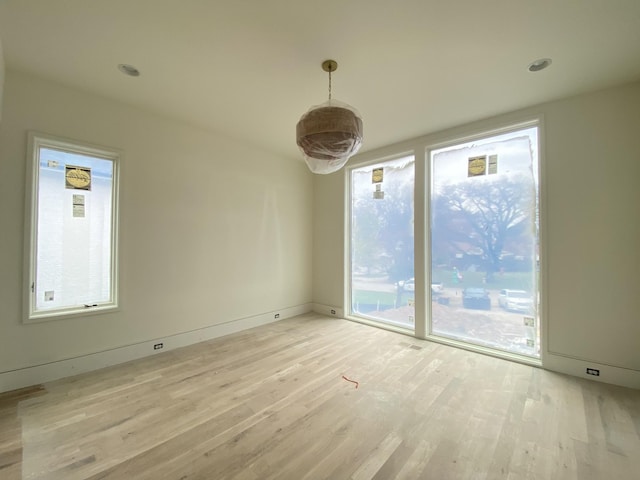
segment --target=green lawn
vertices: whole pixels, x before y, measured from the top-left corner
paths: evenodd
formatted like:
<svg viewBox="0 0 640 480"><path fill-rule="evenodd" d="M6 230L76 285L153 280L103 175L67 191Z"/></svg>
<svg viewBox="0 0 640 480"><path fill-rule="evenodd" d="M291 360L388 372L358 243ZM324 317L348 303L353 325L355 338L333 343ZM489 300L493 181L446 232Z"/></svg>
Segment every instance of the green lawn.
<svg viewBox="0 0 640 480"><path fill-rule="evenodd" d="M531 290L532 274L524 272L507 272L502 274L496 273L492 282L483 283L484 272L463 272L463 280L456 284L453 281L453 272L450 270L436 270L434 273L434 282L442 282L445 288L483 287L492 290L508 289ZM383 292L363 290L354 290L354 302L361 304L375 305L379 303L382 306L393 306L397 298L396 293L390 292ZM399 306L407 305L408 301L415 298L414 292L402 292Z"/></svg>
<svg viewBox="0 0 640 480"><path fill-rule="evenodd" d="M396 301L396 293L361 290L356 290L354 293L354 299L356 303L363 304L376 304L380 301L380 305L394 305L394 301ZM414 299L414 292L402 292L400 305L397 306L407 305L409 299Z"/></svg>
<svg viewBox="0 0 640 480"><path fill-rule="evenodd" d="M471 287L482 287L493 290L510 289L531 290L533 280L531 272L515 272L495 273L492 281L483 284L484 272L462 272L463 276L463 280L457 284L454 283L452 270L442 270L436 269L433 273L433 282L442 282L445 288L451 288L456 287L460 288Z"/></svg>

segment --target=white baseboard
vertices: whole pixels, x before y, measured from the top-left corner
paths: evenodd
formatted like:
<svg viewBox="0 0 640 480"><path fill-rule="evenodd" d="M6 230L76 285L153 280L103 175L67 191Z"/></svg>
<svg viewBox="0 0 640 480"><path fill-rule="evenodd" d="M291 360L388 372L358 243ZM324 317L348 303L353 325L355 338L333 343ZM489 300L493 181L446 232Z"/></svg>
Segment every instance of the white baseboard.
<svg viewBox="0 0 640 480"><path fill-rule="evenodd" d="M631 369L597 363L573 358L547 352L543 360L542 368L548 370L596 381L637 389L640 389L640 371ZM313 311L323 315L342 318L346 318L342 308L317 303L313 303L312 306ZM594 369L600 371L598 376L586 374L587 368ZM375 324L358 318L357 322L372 325ZM390 330L397 331L397 329L386 327L382 327ZM399 331L399 333L408 333L403 331ZM380 324L375 326L380 328Z"/></svg>
<svg viewBox="0 0 640 480"><path fill-rule="evenodd" d="M602 364L595 362L577 359L547 352L544 357L543 368L553 371L587 379L636 389L640 389L640 371L631 369ZM594 369L598 371L598 376L587 374L587 369Z"/></svg>
<svg viewBox="0 0 640 480"><path fill-rule="evenodd" d="M147 341L81 356L57 361L45 364L36 365L0 373L0 393L43 383L96 370L194 344L299 315L313 311L312 303L286 308L249 317L238 319L192 331L181 333L166 337L151 339ZM154 350L154 344L163 343L162 349ZM276 320L275 314L280 314Z"/></svg>
<svg viewBox="0 0 640 480"><path fill-rule="evenodd" d="M342 308L322 304L314 303L313 302L312 307L313 312L328 316L336 317L340 318L344 318L344 312Z"/></svg>

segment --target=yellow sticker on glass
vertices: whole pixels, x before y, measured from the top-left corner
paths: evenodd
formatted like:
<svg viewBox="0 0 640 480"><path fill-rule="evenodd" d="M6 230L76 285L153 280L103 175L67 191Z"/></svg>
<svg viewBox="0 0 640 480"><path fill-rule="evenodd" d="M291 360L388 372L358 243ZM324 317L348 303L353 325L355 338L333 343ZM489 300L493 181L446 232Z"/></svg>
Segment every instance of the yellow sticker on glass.
<svg viewBox="0 0 640 480"><path fill-rule="evenodd" d="M69 165L65 165L65 187L68 189L91 190L91 169L87 167L81 167Z"/></svg>
<svg viewBox="0 0 640 480"><path fill-rule="evenodd" d="M486 174L486 155L482 155L484 156L469 157L468 162L468 177L479 176Z"/></svg>

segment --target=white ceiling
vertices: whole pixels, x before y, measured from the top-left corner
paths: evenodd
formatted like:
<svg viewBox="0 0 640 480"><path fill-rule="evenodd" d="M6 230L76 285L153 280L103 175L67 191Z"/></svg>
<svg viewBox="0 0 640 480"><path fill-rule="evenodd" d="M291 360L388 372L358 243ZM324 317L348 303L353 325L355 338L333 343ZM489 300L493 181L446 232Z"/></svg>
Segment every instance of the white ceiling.
<svg viewBox="0 0 640 480"><path fill-rule="evenodd" d="M327 99L328 77L319 64L330 57L338 61L339 69L333 76L333 97L355 106L364 117L364 151L459 124L538 103L640 79L640 0L209 0L0 0L0 37L8 70L24 71L225 134L282 155L300 159L295 142L295 124L310 106ZM526 65L543 56L554 60L548 69L532 75ZM115 68L121 63L133 64L142 72L139 78L126 77Z"/></svg>

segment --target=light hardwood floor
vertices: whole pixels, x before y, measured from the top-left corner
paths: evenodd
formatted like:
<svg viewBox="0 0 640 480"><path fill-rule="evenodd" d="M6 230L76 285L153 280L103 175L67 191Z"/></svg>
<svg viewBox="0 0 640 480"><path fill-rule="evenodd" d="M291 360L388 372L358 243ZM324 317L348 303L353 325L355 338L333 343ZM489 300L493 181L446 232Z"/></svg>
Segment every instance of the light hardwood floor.
<svg viewBox="0 0 640 480"><path fill-rule="evenodd" d="M5 479L283 479L640 479L640 391L596 383L416 339L347 321L310 314L95 372L0 396L0 478ZM359 387L343 379L342 375L359 382Z"/></svg>

